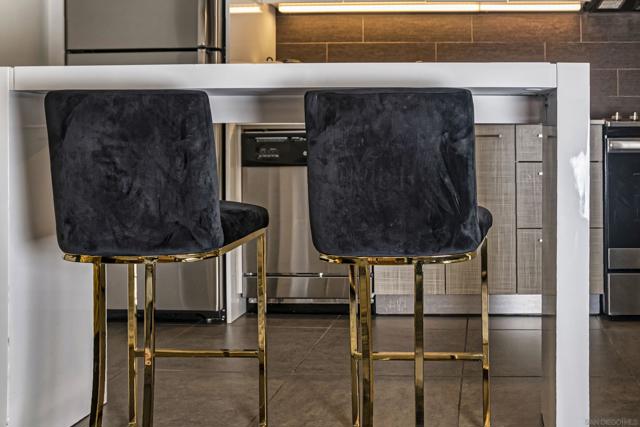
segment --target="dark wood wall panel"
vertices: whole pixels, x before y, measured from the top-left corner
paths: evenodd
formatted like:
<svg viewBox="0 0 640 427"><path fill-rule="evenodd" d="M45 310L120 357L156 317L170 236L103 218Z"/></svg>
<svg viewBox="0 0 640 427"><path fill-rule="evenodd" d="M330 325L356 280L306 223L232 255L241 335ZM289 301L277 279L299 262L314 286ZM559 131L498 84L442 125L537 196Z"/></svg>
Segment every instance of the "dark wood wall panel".
<svg viewBox="0 0 640 427"><path fill-rule="evenodd" d="M325 43L277 43L276 50L276 56L279 58L294 58L300 61L314 63L323 62L327 62L327 57L328 45Z"/></svg>
<svg viewBox="0 0 640 427"><path fill-rule="evenodd" d="M640 70L620 70L618 76L619 74L619 92L628 96L640 96Z"/></svg>
<svg viewBox="0 0 640 427"><path fill-rule="evenodd" d="M575 14L553 14L523 13L506 15L500 14L479 14L473 16L473 40L476 41L522 43L552 41L580 41L580 23L579 16Z"/></svg>
<svg viewBox="0 0 640 427"><path fill-rule="evenodd" d="M328 62L402 62L407 61L414 62L418 61L429 62L435 61L435 43L333 43L328 45Z"/></svg>
<svg viewBox="0 0 640 427"><path fill-rule="evenodd" d="M364 41L387 41L420 42L472 41L472 16L459 14L426 15L422 14L395 14L393 15L365 15L363 19Z"/></svg>
<svg viewBox="0 0 640 427"><path fill-rule="evenodd" d="M640 68L640 42L597 42L581 43L571 42L567 43L563 42L549 42L547 45L547 60L554 62L590 62L593 68Z"/></svg>
<svg viewBox="0 0 640 427"><path fill-rule="evenodd" d="M500 13L486 14L381 14L277 15L277 59L296 59L306 62L357 62L506 61L590 62L592 67L591 105L593 118L609 117L615 110L625 114L640 110L640 13L585 14L559 13L507 14Z"/></svg>
<svg viewBox="0 0 640 427"><path fill-rule="evenodd" d="M593 41L640 41L640 14L636 13L614 13L612 14L586 14L582 16L582 41L588 42Z"/></svg>
<svg viewBox="0 0 640 427"><path fill-rule="evenodd" d="M439 43L437 46L437 60L441 62L507 62L529 62L544 61L545 53L544 43L523 43L519 44L507 43Z"/></svg>
<svg viewBox="0 0 640 427"><path fill-rule="evenodd" d="M281 15L277 16L276 37L277 43L284 42L347 42L362 41L362 17L353 15Z"/></svg>

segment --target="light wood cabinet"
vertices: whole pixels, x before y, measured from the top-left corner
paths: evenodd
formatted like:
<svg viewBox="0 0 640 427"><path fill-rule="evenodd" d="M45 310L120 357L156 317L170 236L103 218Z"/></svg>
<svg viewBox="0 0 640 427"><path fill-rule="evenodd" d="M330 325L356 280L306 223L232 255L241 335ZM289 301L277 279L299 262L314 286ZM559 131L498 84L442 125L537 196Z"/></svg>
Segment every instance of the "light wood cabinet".
<svg viewBox="0 0 640 427"><path fill-rule="evenodd" d="M517 191L517 228L542 228L542 199L543 171L541 162L533 163L518 163L516 167L517 173L516 179Z"/></svg>
<svg viewBox="0 0 640 427"><path fill-rule="evenodd" d="M590 294L600 294L604 292L604 270L603 247L603 229L593 228L590 231Z"/></svg>
<svg viewBox="0 0 640 427"><path fill-rule="evenodd" d="M543 280L542 257L543 177L542 148L544 144L556 144L555 128L535 125L476 125L476 166L478 203L491 211L493 218L493 225L488 237L489 253L489 284L491 293L539 294L542 290ZM591 126L591 161L590 166L591 180L590 207L591 223L590 254L590 293L603 293L602 174L601 152L602 126ZM472 261L444 266L425 266L425 294L477 294L480 290L480 257ZM397 295L413 294L413 270L411 266L401 267L375 267L376 292L380 294ZM552 234L552 229L544 232Z"/></svg>
<svg viewBox="0 0 640 427"><path fill-rule="evenodd" d="M519 162L542 162L543 129L542 124L534 124L530 125L516 125L516 160Z"/></svg>
<svg viewBox="0 0 640 427"><path fill-rule="evenodd" d="M593 228L603 228L603 172L602 163L598 162L592 162L590 165L590 226Z"/></svg>
<svg viewBox="0 0 640 427"><path fill-rule="evenodd" d="M516 222L515 149L515 125L482 125L476 127L476 166L478 203L490 210L493 216L493 225L488 235L489 277L489 288L491 293L516 293ZM480 262L479 257L472 261L446 266L446 294L472 294L480 292Z"/></svg>
<svg viewBox="0 0 640 427"><path fill-rule="evenodd" d="M542 289L542 229L517 230L517 242L518 246L517 255L517 291L521 294L534 294L541 293Z"/></svg>
<svg viewBox="0 0 640 427"><path fill-rule="evenodd" d="M604 159L602 158L603 152L603 125L590 125L590 160L593 162L600 162Z"/></svg>
<svg viewBox="0 0 640 427"><path fill-rule="evenodd" d="M376 289L376 294L383 295L413 295L414 291L414 270L412 265L404 266L376 266L374 272L374 277ZM444 265L423 265L423 285L425 294L445 294L445 269Z"/></svg>

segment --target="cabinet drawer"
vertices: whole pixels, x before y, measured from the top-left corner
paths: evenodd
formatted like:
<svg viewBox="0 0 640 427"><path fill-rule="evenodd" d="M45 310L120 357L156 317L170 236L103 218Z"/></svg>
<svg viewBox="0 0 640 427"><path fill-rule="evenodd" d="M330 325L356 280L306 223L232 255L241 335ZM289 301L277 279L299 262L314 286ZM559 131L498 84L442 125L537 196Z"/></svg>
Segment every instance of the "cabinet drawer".
<svg viewBox="0 0 640 427"><path fill-rule="evenodd" d="M517 278L518 282L517 287L519 294L533 294L542 292L542 230L538 229L534 230L518 230L517 235L518 244L517 263Z"/></svg>
<svg viewBox="0 0 640 427"><path fill-rule="evenodd" d="M516 125L516 161L531 161L542 162L543 127L541 124L536 124L532 125Z"/></svg>
<svg viewBox="0 0 640 427"><path fill-rule="evenodd" d="M590 161L602 161L603 141L603 125L590 125Z"/></svg>
<svg viewBox="0 0 640 427"><path fill-rule="evenodd" d="M517 188L517 228L542 228L542 207L543 167L542 163L517 163L517 176L516 180Z"/></svg>
<svg viewBox="0 0 640 427"><path fill-rule="evenodd" d="M590 294L600 294L604 292L604 271L603 248L603 229L592 228L590 231L590 268L589 272L590 280Z"/></svg>
<svg viewBox="0 0 640 427"><path fill-rule="evenodd" d="M590 165L590 227L603 227L603 176L602 163L598 162L592 162Z"/></svg>

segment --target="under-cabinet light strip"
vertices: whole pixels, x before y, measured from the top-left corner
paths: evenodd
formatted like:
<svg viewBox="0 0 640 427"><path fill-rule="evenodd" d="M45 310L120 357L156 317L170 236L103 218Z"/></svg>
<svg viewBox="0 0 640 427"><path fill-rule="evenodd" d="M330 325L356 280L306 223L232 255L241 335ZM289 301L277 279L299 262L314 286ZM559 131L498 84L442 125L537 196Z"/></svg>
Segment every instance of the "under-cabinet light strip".
<svg viewBox="0 0 640 427"><path fill-rule="evenodd" d="M229 8L229 12L232 14L257 14L261 13L263 9L261 5L255 4L239 4L235 5L231 5Z"/></svg>
<svg viewBox="0 0 640 427"><path fill-rule="evenodd" d="M453 2L399 3L359 3L279 3L278 10L282 13L379 13L408 12L420 13L439 12L575 12L580 11L582 6L580 1L553 2L465 2L451 1Z"/></svg>

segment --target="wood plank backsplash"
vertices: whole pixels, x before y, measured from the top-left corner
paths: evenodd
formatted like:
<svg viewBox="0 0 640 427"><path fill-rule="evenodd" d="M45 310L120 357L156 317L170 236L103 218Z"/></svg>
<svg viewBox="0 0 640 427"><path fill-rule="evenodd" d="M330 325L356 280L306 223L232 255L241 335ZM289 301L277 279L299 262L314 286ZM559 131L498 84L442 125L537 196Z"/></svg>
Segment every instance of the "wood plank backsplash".
<svg viewBox="0 0 640 427"><path fill-rule="evenodd" d="M407 61L440 62L539 61L562 62L590 62L592 67L591 108L593 118L605 118L617 110L626 115L634 111L640 112L640 13L584 14L562 13L486 14L381 14L277 15L277 56L279 60L296 59L306 62L400 62Z"/></svg>

